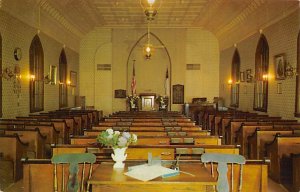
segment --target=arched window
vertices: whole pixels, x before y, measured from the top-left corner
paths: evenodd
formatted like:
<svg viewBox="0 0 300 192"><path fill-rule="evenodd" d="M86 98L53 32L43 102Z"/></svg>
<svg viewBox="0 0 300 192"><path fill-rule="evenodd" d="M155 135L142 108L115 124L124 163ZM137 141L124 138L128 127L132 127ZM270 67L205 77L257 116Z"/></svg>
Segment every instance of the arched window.
<svg viewBox="0 0 300 192"><path fill-rule="evenodd" d="M37 34L31 42L30 51L29 55L30 55L29 61L30 63L30 73L31 77L30 84L30 113L34 112L43 111L44 109L44 61L44 57L42 45L40 41L40 39Z"/></svg>
<svg viewBox="0 0 300 192"><path fill-rule="evenodd" d="M299 75L297 75L296 78L296 100L295 115L296 117L300 117L300 79ZM297 46L297 74L299 74L300 74L300 31L298 35Z"/></svg>
<svg viewBox="0 0 300 192"><path fill-rule="evenodd" d="M239 107L239 91L240 73L240 58L238 50L236 49L233 56L232 63L231 77L232 81L231 90L231 106L234 107Z"/></svg>
<svg viewBox="0 0 300 192"><path fill-rule="evenodd" d="M264 35L262 34L259 40L256 51L255 58L255 76L254 97L254 107L253 105L254 110L258 111L267 112L268 96L268 78L269 58L269 48L268 43Z"/></svg>
<svg viewBox="0 0 300 192"><path fill-rule="evenodd" d="M64 49L62 49L59 60L59 82L60 80L59 87L59 107L61 108L66 107L68 106L67 97L67 62L66 55Z"/></svg>

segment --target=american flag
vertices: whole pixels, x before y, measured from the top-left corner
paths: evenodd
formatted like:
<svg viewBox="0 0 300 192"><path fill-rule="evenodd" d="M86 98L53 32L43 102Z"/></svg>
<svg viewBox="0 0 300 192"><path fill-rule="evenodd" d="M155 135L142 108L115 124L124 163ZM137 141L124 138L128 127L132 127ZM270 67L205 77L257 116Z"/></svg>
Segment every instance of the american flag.
<svg viewBox="0 0 300 192"><path fill-rule="evenodd" d="M165 86L164 85L165 89L165 96L168 96L170 91L169 84L169 80L168 67L166 73Z"/></svg>
<svg viewBox="0 0 300 192"><path fill-rule="evenodd" d="M132 95L136 95L136 86L135 71L135 60L133 60L133 69L132 78L131 87Z"/></svg>

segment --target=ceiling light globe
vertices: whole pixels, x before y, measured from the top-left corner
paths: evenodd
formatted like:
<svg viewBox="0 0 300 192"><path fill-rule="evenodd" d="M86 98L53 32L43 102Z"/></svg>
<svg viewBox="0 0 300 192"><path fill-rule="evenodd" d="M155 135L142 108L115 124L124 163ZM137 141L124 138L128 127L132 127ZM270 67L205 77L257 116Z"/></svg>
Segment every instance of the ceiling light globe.
<svg viewBox="0 0 300 192"><path fill-rule="evenodd" d="M155 0L147 0L147 1L151 7L155 2Z"/></svg>
<svg viewBox="0 0 300 192"><path fill-rule="evenodd" d="M148 45L146 48L146 52L148 53L151 52L151 49Z"/></svg>

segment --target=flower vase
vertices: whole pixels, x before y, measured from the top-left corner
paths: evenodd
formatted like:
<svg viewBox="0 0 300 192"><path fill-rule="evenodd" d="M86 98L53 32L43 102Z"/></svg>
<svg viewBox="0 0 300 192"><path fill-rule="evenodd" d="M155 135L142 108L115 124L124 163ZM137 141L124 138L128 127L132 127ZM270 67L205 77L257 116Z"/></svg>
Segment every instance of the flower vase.
<svg viewBox="0 0 300 192"><path fill-rule="evenodd" d="M124 168L125 164L122 162L126 160L127 154L125 154L125 152L127 148L128 147L123 147L125 148L113 148L113 154L111 154L112 159L116 162L115 163L113 167L115 169L119 169Z"/></svg>

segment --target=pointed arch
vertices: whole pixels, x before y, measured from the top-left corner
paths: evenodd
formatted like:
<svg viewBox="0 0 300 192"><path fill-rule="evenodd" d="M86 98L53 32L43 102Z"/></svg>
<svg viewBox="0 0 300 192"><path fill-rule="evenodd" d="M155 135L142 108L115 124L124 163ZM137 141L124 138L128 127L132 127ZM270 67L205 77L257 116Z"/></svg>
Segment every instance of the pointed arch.
<svg viewBox="0 0 300 192"><path fill-rule="evenodd" d="M267 112L268 102L268 78L263 78L263 77L268 75L269 71L269 46L266 38L262 33L261 35L256 49L255 58L255 77L254 96L254 100L253 109L257 111Z"/></svg>
<svg viewBox="0 0 300 192"><path fill-rule="evenodd" d="M240 74L240 57L238 49L236 48L234 52L232 60L231 75L232 82L231 91L231 106L235 107L239 107L239 92Z"/></svg>
<svg viewBox="0 0 300 192"><path fill-rule="evenodd" d="M170 55L168 50L165 45L158 36L151 32L150 31L150 35L156 39L162 46L166 53L169 61L167 67L166 65L168 72L168 77L169 87L171 87L172 81L172 63ZM127 82L126 85L127 86L126 88L128 92L128 86L129 78L128 80L129 63L131 56L134 50L145 37L147 37L148 33L146 32L138 39L132 47L128 56L127 62L126 73L127 80L125 81ZM170 88L169 90L169 98L168 102L169 110L171 110L171 102L172 92Z"/></svg>
<svg viewBox="0 0 300 192"><path fill-rule="evenodd" d="M67 87L67 59L64 48L63 48L60 54L59 61L59 96L59 106L60 108L67 107L68 105Z"/></svg>
<svg viewBox="0 0 300 192"><path fill-rule="evenodd" d="M29 90L30 88L30 111L31 113L41 111L45 110L44 109L44 54L42 45L40 39L38 35L37 36L36 34L31 43L29 51L30 74L34 76L34 78L31 78L30 83Z"/></svg>

